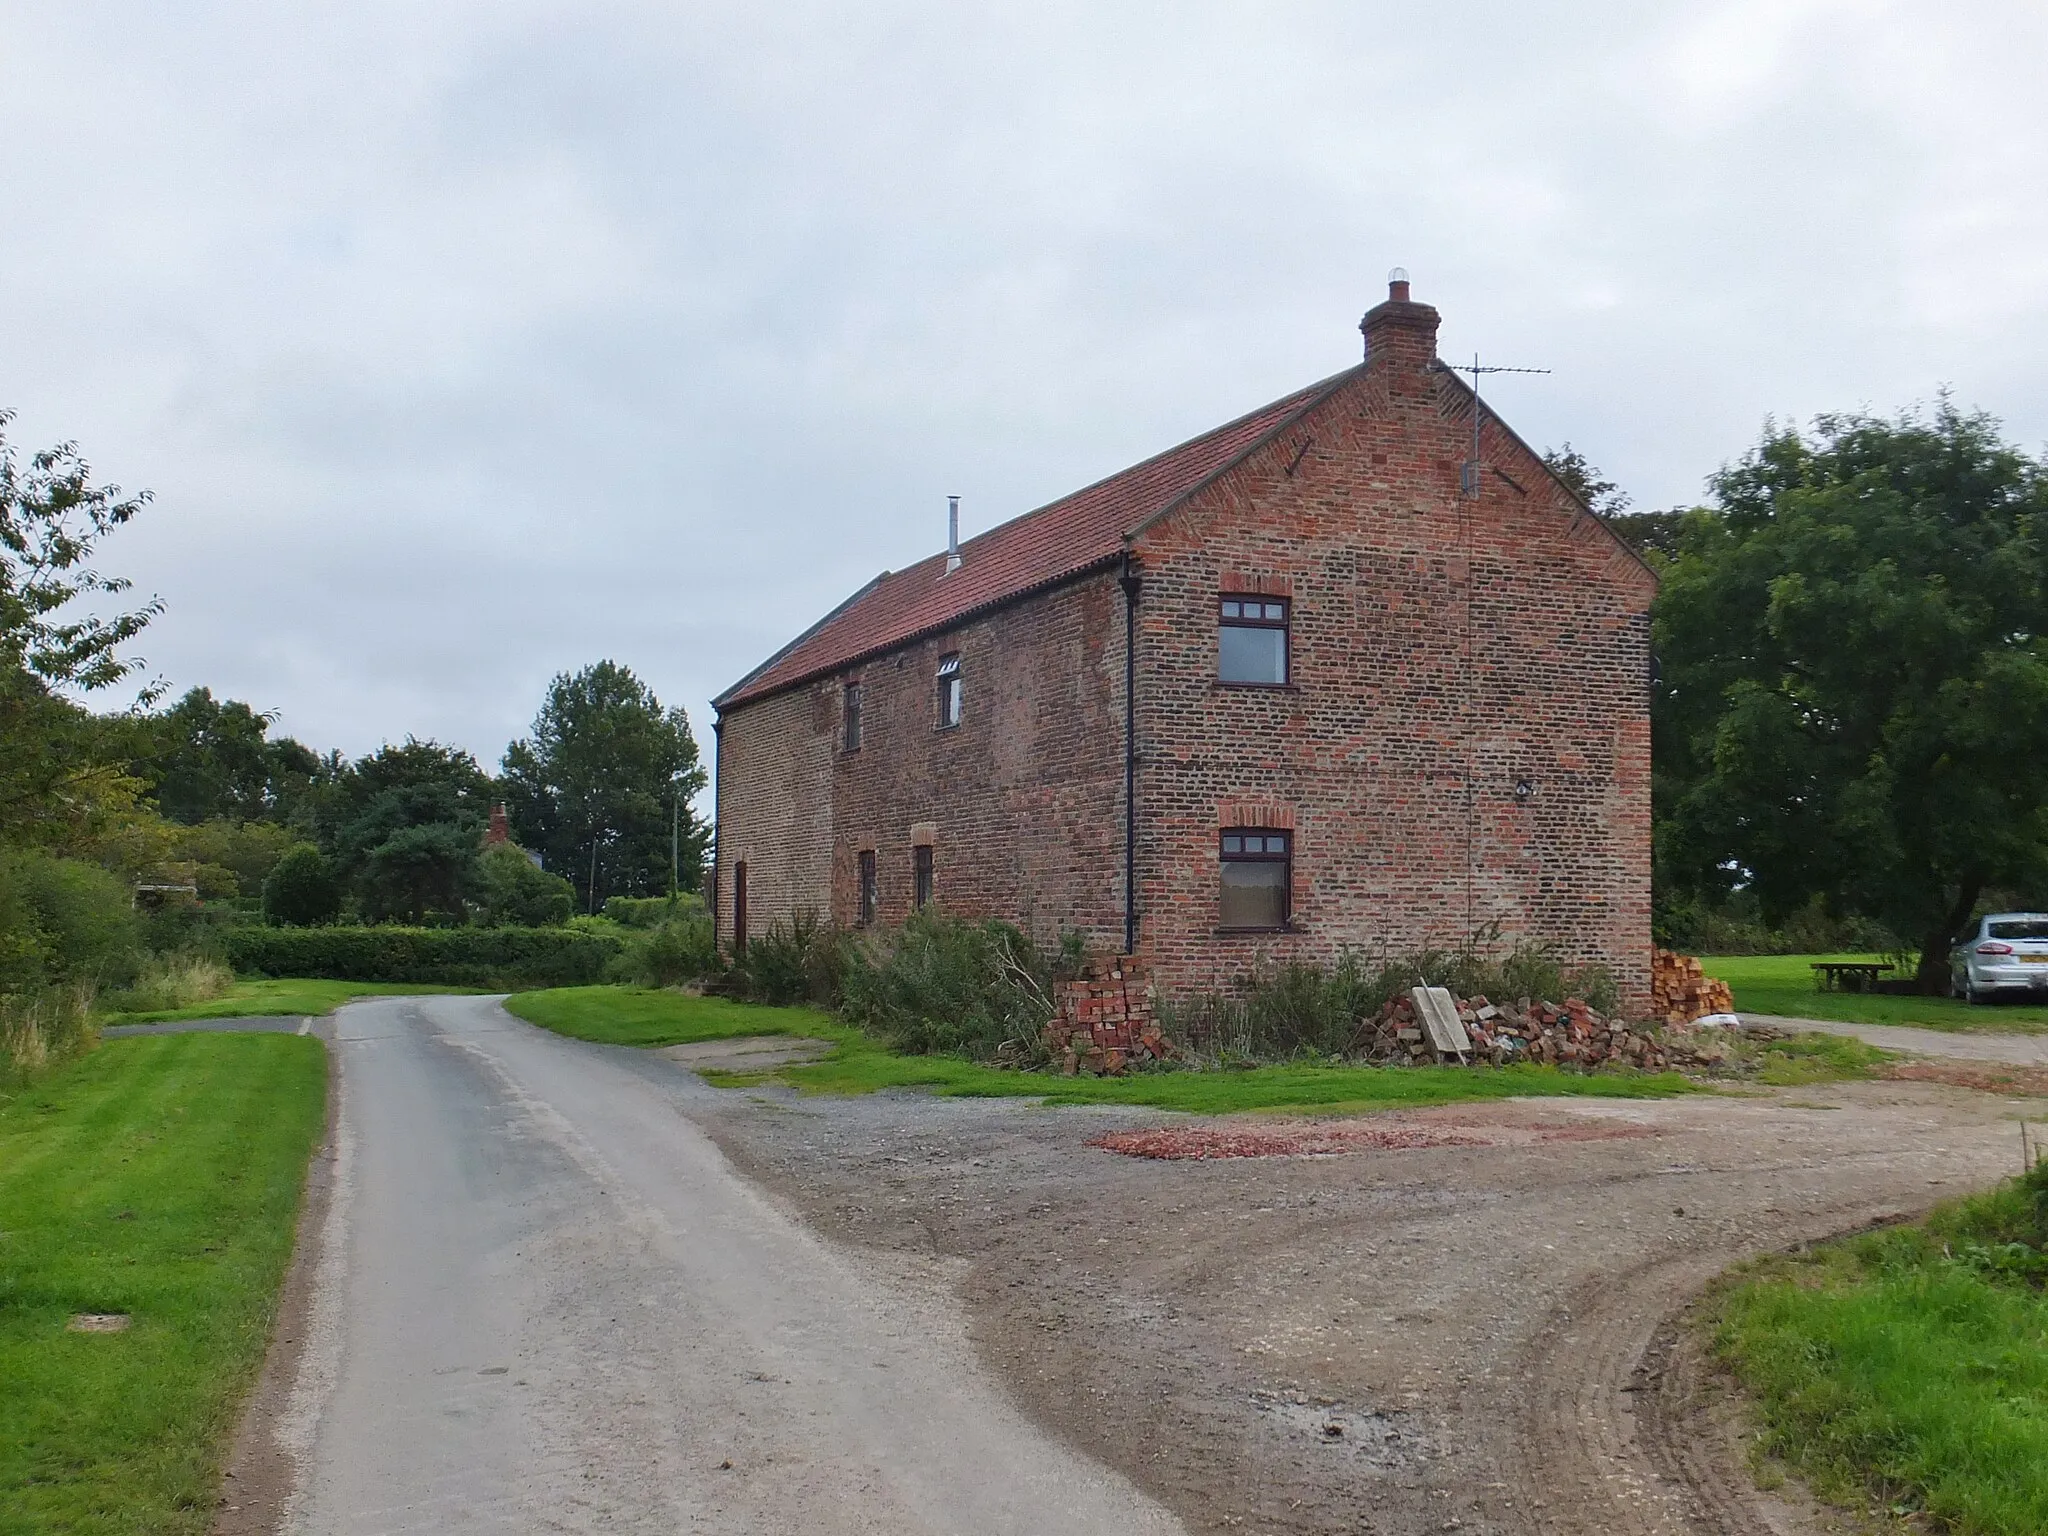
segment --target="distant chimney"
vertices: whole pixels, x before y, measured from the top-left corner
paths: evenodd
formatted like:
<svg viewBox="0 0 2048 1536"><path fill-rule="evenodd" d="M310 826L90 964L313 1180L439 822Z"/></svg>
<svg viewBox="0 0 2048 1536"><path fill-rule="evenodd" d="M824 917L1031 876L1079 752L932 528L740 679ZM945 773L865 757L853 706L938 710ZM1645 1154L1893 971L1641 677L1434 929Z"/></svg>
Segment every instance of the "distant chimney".
<svg viewBox="0 0 2048 1536"><path fill-rule="evenodd" d="M951 574L959 569L962 562L959 550L959 512L960 496L953 495L948 497L948 541L945 574Z"/></svg>
<svg viewBox="0 0 2048 1536"><path fill-rule="evenodd" d="M506 804L501 802L491 805L488 824L484 840L486 847L509 843L509 821Z"/></svg>
<svg viewBox="0 0 2048 1536"><path fill-rule="evenodd" d="M1389 274L1388 299L1368 312L1359 323L1365 344L1365 359L1369 367L1427 368L1436 358L1436 337L1440 316L1434 307L1411 300L1408 273L1398 266Z"/></svg>

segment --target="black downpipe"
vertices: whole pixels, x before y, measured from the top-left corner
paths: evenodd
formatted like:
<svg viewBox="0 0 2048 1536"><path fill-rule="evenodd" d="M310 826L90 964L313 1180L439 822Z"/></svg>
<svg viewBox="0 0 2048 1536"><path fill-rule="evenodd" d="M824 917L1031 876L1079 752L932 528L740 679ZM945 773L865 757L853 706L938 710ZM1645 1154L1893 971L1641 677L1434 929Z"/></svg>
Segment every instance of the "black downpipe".
<svg viewBox="0 0 2048 1536"><path fill-rule="evenodd" d="M720 846L722 823L722 773L723 717L715 717L713 722L714 740L714 794L710 882L707 905L714 927L714 948L719 917Z"/></svg>
<svg viewBox="0 0 2048 1536"><path fill-rule="evenodd" d="M1138 818L1137 789L1138 760L1135 706L1137 615L1141 583L1134 560L1126 554L1118 582L1126 598L1126 644L1124 690L1125 716L1125 816L1124 839L1125 926L1124 953L1134 955L1138 942L1139 917L1136 886Z"/></svg>

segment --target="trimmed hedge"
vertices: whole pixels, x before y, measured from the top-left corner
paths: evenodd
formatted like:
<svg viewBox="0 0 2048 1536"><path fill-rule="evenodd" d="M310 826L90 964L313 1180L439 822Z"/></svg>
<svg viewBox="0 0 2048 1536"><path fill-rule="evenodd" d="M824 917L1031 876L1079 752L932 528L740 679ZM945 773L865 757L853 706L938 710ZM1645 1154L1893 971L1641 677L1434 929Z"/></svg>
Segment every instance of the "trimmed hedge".
<svg viewBox="0 0 2048 1536"><path fill-rule="evenodd" d="M237 972L268 976L511 988L592 984L602 980L608 964L622 952L623 942L614 936L554 928L482 928L432 929L395 926L288 928L237 927L219 934L223 955Z"/></svg>

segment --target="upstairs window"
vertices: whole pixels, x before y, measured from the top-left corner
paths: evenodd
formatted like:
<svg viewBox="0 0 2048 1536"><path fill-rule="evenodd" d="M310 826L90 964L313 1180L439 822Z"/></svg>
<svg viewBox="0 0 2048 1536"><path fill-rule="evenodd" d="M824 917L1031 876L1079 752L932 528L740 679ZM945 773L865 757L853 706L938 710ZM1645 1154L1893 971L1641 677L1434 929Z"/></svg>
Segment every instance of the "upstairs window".
<svg viewBox="0 0 2048 1536"><path fill-rule="evenodd" d="M963 699L960 657L956 652L940 657L937 673L937 724L940 729L956 728L961 723Z"/></svg>
<svg viewBox="0 0 2048 1536"><path fill-rule="evenodd" d="M1221 834L1220 864L1221 878L1220 926L1227 929L1280 930L1288 927L1291 880L1291 832L1267 829L1232 829Z"/></svg>
<svg viewBox="0 0 2048 1536"><path fill-rule="evenodd" d="M849 681L844 685L842 716L842 750L848 752L858 751L862 743L862 687L858 681Z"/></svg>
<svg viewBox="0 0 2048 1536"><path fill-rule="evenodd" d="M1262 596L1226 595L1220 599L1218 681L1235 684L1278 686L1289 683L1289 639L1290 605L1288 600Z"/></svg>
<svg viewBox="0 0 2048 1536"><path fill-rule="evenodd" d="M933 902L935 878L933 848L926 843L913 848L913 904L920 909Z"/></svg>
<svg viewBox="0 0 2048 1536"><path fill-rule="evenodd" d="M858 924L863 927L873 926L878 907L878 886L876 853L872 850L860 850L857 860L858 901Z"/></svg>

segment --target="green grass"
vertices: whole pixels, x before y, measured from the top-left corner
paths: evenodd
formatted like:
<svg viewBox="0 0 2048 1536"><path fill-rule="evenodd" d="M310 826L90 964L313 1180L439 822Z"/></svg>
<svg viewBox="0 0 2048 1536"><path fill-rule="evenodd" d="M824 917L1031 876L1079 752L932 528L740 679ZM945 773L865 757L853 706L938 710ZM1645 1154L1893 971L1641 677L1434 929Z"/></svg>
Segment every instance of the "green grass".
<svg viewBox="0 0 2048 1536"><path fill-rule="evenodd" d="M2048 1529L2048 1298L2040 1212L2029 1215L2017 1180L1997 1192L1936 1213L1928 1222L1827 1244L1804 1256L1771 1258L1737 1276L1717 1299L1714 1344L1753 1396L1764 1429L1762 1451L1800 1471L1825 1498L1903 1513L1926 1511L1944 1528L1981 1536L2035 1536ZM2034 1175L2048 1208L2048 1166Z"/></svg>
<svg viewBox="0 0 2048 1536"><path fill-rule="evenodd" d="M1767 1085L1796 1087L1826 1082L1870 1078L1882 1063L1895 1059L1894 1054L1851 1037L1819 1033L1802 1033L1772 1044L1762 1052L1756 1080Z"/></svg>
<svg viewBox="0 0 2048 1536"><path fill-rule="evenodd" d="M707 1079L732 1087L777 1080L811 1094L860 1094L885 1089L919 1089L950 1097L1029 1098L1051 1104L1119 1104L1210 1114L1255 1110L1336 1113L1518 1096L1662 1097L1692 1089L1678 1074L1582 1076L1542 1067L1392 1069L1306 1065L1274 1066L1242 1071L1146 1071L1115 1078L1076 1078L987 1067L952 1056L900 1056L864 1033L808 1009L777 1009L660 991L612 987L587 987L528 992L506 1005L521 1018L562 1033L603 1043L654 1046L754 1035L793 1035L830 1041L837 1049L821 1060L758 1074L706 1072Z"/></svg>
<svg viewBox="0 0 2048 1536"><path fill-rule="evenodd" d="M325 1056L319 1041L287 1035L188 1035L112 1041L0 1103L0 1532L201 1533L212 1527L219 1470L240 1401L259 1368L292 1243L305 1169L323 1123ZM128 1312L130 1331L105 1335L68 1332L66 1322L79 1312Z"/></svg>
<svg viewBox="0 0 2048 1536"><path fill-rule="evenodd" d="M180 1021L213 1018L324 1015L352 999L367 996L475 993L485 990L425 984L364 982L296 978L240 980L222 997L181 1009L128 1013L102 1013L94 1021L100 1025Z"/></svg>
<svg viewBox="0 0 2048 1536"><path fill-rule="evenodd" d="M1703 957L1705 973L1729 983L1738 1011L1853 1023L1897 1025L1952 1031L2040 1032L2048 1029L2048 1007L2000 1002L1975 1007L1955 999L1920 996L1894 996L1818 991L1813 984L1812 962L1827 960L1880 960L1872 955Z"/></svg>

